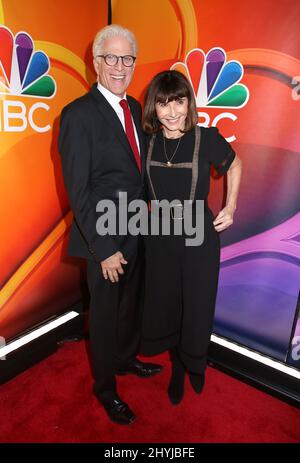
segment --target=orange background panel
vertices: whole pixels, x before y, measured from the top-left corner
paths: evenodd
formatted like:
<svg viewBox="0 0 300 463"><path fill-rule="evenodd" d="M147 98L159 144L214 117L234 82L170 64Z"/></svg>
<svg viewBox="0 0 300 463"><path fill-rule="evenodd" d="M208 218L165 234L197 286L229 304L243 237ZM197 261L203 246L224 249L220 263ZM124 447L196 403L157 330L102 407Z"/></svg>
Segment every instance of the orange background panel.
<svg viewBox="0 0 300 463"><path fill-rule="evenodd" d="M0 196L6 200L1 202L0 221L1 238L0 243L0 335L9 340L31 326L63 311L81 298L80 287L81 269L80 262L67 257L66 246L68 233L72 219L62 177L61 162L57 147L59 116L62 108L68 103L86 92L95 78L92 64L91 47L96 32L107 24L108 12L108 4L106 0L67 1L61 2L55 0L46 4L38 0L31 0L22 6L18 0L0 0L0 14L2 13L2 25L9 28L14 36L20 31L24 31L32 37L36 50L43 50L50 58L50 69L48 74L54 78L57 87L56 94L51 98L14 96L8 93L0 99L0 117L3 118L2 99L21 102L25 105L27 115L33 104L40 102L49 105L49 112L39 108L34 114L34 120L38 126L51 125L51 131L39 133L29 126L22 132L1 132L0 157Z"/></svg>
<svg viewBox="0 0 300 463"><path fill-rule="evenodd" d="M46 2L39 0L29 0L23 3L18 0L2 0L4 15L5 25L11 29L14 34L19 31L24 31L29 33L35 41L46 40L53 43L62 45L83 59L87 58L90 62L90 58L87 54L87 49L92 42L95 34L99 29L107 24L107 0L87 0L83 1L79 0L53 0Z"/></svg>

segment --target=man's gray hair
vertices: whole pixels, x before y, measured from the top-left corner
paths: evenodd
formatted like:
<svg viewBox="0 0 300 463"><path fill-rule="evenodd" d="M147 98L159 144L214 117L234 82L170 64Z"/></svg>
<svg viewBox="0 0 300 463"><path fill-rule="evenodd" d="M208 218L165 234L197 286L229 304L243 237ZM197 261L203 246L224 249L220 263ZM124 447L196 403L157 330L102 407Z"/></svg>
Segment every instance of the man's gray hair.
<svg viewBox="0 0 300 463"><path fill-rule="evenodd" d="M94 58L98 55L103 53L103 45L104 41L110 38L114 37L121 36L127 39L131 45L133 50L133 55L136 56L137 52L137 43L134 35L131 31L116 24L112 24L105 27L98 32L95 37L93 44L93 56Z"/></svg>

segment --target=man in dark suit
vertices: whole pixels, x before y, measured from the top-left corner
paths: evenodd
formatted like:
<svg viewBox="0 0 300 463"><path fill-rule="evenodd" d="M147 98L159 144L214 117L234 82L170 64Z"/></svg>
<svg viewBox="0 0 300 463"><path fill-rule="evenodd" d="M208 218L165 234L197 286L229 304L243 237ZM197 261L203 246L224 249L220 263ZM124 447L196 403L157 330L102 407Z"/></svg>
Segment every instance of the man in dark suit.
<svg viewBox="0 0 300 463"><path fill-rule="evenodd" d="M141 114L140 104L125 93L133 75L136 55L136 43L132 32L117 25L111 25L103 29L96 35L93 46L94 65L98 80L87 94L69 104L62 110L59 142L64 178L74 216L69 243L69 254L87 259L87 276L90 293L90 335L92 366L95 380L94 392L112 421L122 424L130 424L136 417L127 404L121 400L117 393L115 375L131 373L142 377L146 377L161 372L161 366L150 363L143 363L136 358L139 343L143 261L141 236L99 235L96 229L96 205L101 200L110 198L118 206L119 192L126 192L129 200L144 199L145 148L140 124Z"/></svg>

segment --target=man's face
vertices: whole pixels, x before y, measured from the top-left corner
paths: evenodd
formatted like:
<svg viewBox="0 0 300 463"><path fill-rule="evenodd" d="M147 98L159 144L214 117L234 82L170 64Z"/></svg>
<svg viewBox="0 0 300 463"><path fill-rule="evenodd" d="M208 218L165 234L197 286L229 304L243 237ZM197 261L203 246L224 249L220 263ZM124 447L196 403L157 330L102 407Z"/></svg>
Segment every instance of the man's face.
<svg viewBox="0 0 300 463"><path fill-rule="evenodd" d="M125 92L131 81L135 66L129 67L124 66L121 59L118 60L117 64L110 66L106 64L104 58L98 58L100 57L94 59L94 66L98 78L98 82L111 92L121 98L123 98ZM117 36L105 40L103 44L101 56L102 55L112 54L117 56L134 55L132 47L129 41L125 37Z"/></svg>

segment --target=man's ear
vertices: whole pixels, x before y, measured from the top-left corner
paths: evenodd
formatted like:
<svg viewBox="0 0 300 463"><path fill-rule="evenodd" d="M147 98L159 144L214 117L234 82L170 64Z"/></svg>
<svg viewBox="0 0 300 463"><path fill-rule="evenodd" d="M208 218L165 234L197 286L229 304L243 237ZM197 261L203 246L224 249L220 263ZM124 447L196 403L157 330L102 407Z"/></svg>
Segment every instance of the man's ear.
<svg viewBox="0 0 300 463"><path fill-rule="evenodd" d="M99 73L98 70L98 63L96 59L94 57L93 62L94 68L97 75L97 77Z"/></svg>

